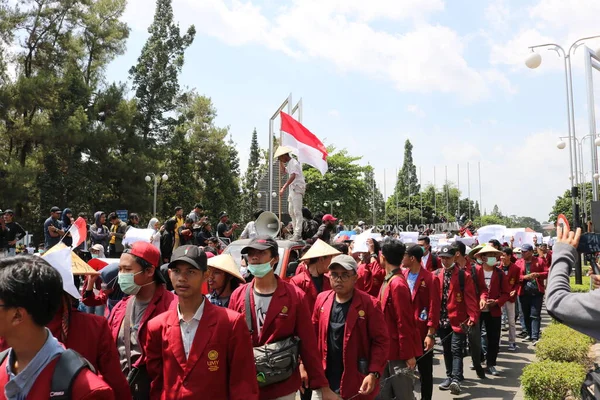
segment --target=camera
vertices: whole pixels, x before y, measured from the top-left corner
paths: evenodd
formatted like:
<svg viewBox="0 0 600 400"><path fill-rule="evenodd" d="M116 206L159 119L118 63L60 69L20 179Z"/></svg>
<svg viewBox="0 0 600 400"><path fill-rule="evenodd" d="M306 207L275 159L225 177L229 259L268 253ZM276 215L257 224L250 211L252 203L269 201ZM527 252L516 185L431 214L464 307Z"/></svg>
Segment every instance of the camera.
<svg viewBox="0 0 600 400"><path fill-rule="evenodd" d="M600 234L594 233L586 233L581 236L577 250L585 255L585 258L591 265L595 274L600 274L600 269L596 261L595 255L600 252Z"/></svg>

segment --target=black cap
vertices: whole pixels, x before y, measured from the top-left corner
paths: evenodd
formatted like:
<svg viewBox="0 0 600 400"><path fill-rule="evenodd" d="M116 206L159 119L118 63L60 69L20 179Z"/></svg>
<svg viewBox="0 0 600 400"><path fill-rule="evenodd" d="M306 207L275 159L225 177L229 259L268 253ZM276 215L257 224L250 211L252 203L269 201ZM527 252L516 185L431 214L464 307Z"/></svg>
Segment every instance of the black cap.
<svg viewBox="0 0 600 400"><path fill-rule="evenodd" d="M440 248L438 256L441 257L446 257L446 258L450 257L454 257L455 255L456 250L454 246L450 244L445 244Z"/></svg>
<svg viewBox="0 0 600 400"><path fill-rule="evenodd" d="M182 261L187 263L198 270L205 271L207 270L207 257L204 251L198 247L193 245L186 245L179 247L173 252L169 266L169 268L173 268L176 262Z"/></svg>
<svg viewBox="0 0 600 400"><path fill-rule="evenodd" d="M527 243L522 245L521 246L521 250L524 251L534 251L534 249L532 245Z"/></svg>
<svg viewBox="0 0 600 400"><path fill-rule="evenodd" d="M183 207L181 206L176 206L175 208L175 212L176 212L183 209Z"/></svg>
<svg viewBox="0 0 600 400"><path fill-rule="evenodd" d="M278 245L276 241L271 237L267 235L262 235L256 237L251 240L249 244L242 249L241 254L247 254L249 249L263 250L270 249L274 249L278 252Z"/></svg>
<svg viewBox="0 0 600 400"><path fill-rule="evenodd" d="M421 246L415 243L410 243L412 244L408 244L406 250L406 254L409 256L413 256L419 259L420 259L425 255Z"/></svg>
<svg viewBox="0 0 600 400"><path fill-rule="evenodd" d="M61 212L62 210L56 206L55 206L51 208L50 212L53 213L57 212Z"/></svg>
<svg viewBox="0 0 600 400"><path fill-rule="evenodd" d="M194 208L198 208L203 210L204 208L202 204L200 203L196 203L194 207Z"/></svg>
<svg viewBox="0 0 600 400"><path fill-rule="evenodd" d="M228 214L228 213L224 211L223 211L219 213L218 218L219 220L224 217L229 215Z"/></svg>
<svg viewBox="0 0 600 400"><path fill-rule="evenodd" d="M15 212L11 209L6 209L4 212L4 214L9 214L13 215L14 213Z"/></svg>

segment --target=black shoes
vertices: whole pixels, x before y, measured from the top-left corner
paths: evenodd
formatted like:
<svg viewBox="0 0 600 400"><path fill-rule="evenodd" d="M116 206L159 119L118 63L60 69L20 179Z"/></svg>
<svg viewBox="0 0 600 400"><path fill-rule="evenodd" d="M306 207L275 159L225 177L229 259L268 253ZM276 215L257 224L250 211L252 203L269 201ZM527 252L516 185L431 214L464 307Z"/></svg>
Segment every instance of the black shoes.
<svg viewBox="0 0 600 400"><path fill-rule="evenodd" d="M443 391L449 390L451 385L452 381L450 378L446 378L439 386L439 389Z"/></svg>

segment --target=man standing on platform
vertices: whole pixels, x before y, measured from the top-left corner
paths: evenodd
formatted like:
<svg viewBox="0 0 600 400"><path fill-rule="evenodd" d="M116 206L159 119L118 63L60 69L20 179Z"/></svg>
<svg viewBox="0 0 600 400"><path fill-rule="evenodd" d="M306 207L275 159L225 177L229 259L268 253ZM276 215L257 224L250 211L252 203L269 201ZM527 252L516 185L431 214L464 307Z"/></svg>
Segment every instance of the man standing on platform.
<svg viewBox="0 0 600 400"><path fill-rule="evenodd" d="M280 196L284 195L286 188L290 188L288 199L288 211L292 219L293 229L292 241L298 241L302 239L302 227L303 219L302 212L303 196L306 189L306 185L302 170L302 167L299 161L291 156L292 148L285 146L279 146L275 153L274 158L279 159L281 171L285 170L288 175L288 179L279 191Z"/></svg>

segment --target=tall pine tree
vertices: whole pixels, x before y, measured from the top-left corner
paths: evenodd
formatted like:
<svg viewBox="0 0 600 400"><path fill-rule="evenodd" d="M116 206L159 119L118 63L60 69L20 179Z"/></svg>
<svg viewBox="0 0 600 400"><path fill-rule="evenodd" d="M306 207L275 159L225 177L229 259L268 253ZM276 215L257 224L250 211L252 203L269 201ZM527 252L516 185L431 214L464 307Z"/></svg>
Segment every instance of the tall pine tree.
<svg viewBox="0 0 600 400"><path fill-rule="evenodd" d="M257 199L260 164L261 158L260 149L258 143L256 127L252 135L248 165L244 179L244 189L243 187L244 200L243 209L244 213L243 218L248 221L252 219L253 212L257 206L258 198Z"/></svg>
<svg viewBox="0 0 600 400"><path fill-rule="evenodd" d="M411 196L420 193L420 186L417 175L416 168L414 164L412 154L413 146L409 140L407 139L405 143L403 165L398 174L396 187L395 188L394 195L399 197L401 199L409 196L409 192Z"/></svg>
<svg viewBox="0 0 600 400"><path fill-rule="evenodd" d="M157 0L155 13L153 22L148 30L150 35L143 48L137 64L130 69L130 73L138 102L138 113L137 126L138 132L146 142L151 139L163 142L167 140L177 122L169 113L175 111L177 104L176 100L180 90L178 78L184 63L184 52L193 42L196 31L193 25L189 27L187 33L181 36L179 26L173 20L172 0Z"/></svg>

